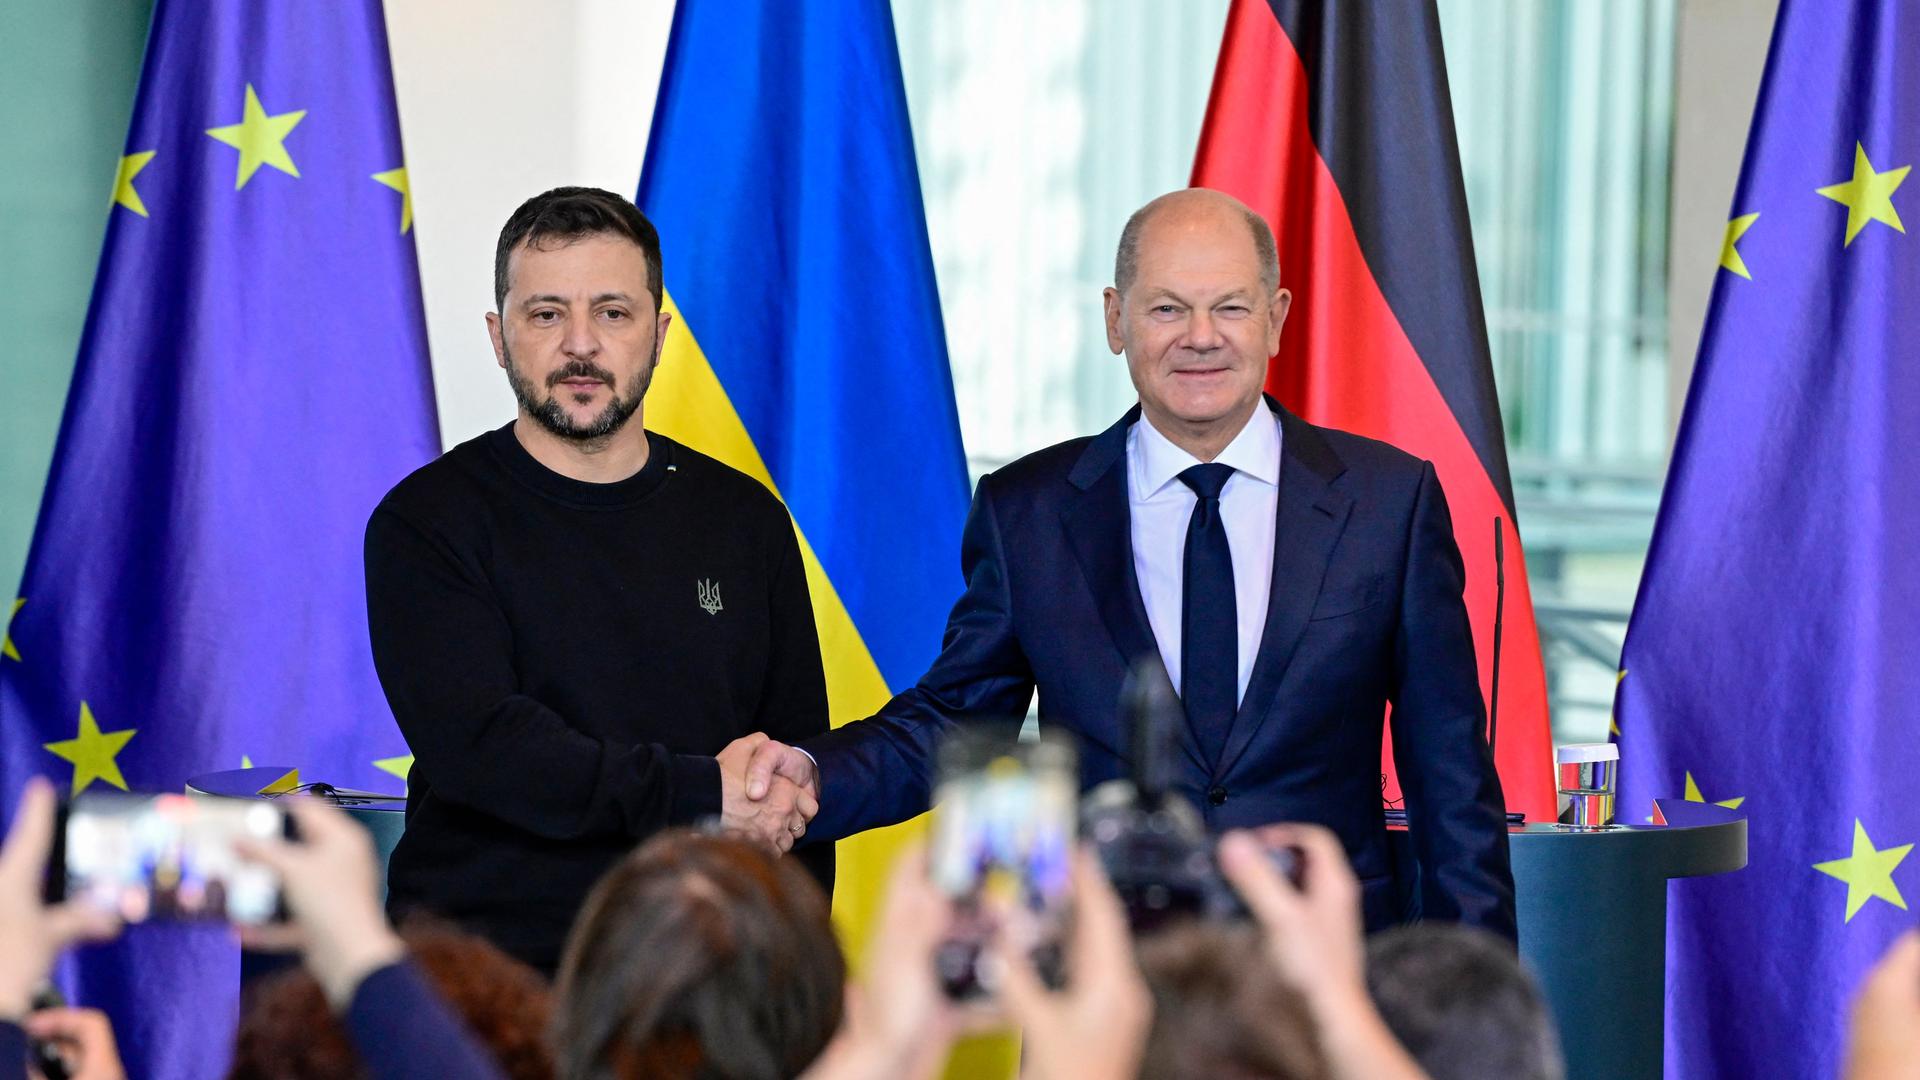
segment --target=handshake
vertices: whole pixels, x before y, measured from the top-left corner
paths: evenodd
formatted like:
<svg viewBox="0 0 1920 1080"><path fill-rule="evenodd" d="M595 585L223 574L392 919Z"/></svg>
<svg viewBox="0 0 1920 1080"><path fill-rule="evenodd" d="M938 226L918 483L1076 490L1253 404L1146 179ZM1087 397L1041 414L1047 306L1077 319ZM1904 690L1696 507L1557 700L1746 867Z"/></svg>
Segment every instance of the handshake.
<svg viewBox="0 0 1920 1080"><path fill-rule="evenodd" d="M808 825L818 812L819 787L816 764L806 753L757 732L733 741L717 755L721 776L722 799L721 828L769 846L775 855L788 851L806 832Z"/></svg>

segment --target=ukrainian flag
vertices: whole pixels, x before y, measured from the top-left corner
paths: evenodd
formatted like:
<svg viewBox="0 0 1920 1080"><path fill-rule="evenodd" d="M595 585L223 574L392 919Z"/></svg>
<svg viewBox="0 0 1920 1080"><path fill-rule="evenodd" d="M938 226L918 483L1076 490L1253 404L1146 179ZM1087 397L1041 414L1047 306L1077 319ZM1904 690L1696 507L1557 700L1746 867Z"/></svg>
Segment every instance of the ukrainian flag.
<svg viewBox="0 0 1920 1080"><path fill-rule="evenodd" d="M785 500L797 525L819 631L834 724L866 717L917 680L937 654L946 613L959 591L958 544L968 506L967 479L892 22L886 0L771 5L682 0L677 5L637 202L663 234L668 308L675 316L647 405L647 425L757 477ZM840 844L836 918L857 964L888 863L910 825L864 835Z"/></svg>

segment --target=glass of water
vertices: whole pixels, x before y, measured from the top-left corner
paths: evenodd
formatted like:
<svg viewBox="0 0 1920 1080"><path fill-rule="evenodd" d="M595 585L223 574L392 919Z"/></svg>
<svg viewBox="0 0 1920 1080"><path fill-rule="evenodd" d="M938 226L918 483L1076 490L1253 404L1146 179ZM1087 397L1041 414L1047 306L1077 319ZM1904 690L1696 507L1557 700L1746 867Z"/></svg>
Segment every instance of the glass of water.
<svg viewBox="0 0 1920 1080"><path fill-rule="evenodd" d="M1611 743L1566 744L1556 749L1557 783L1559 792L1568 802L1560 817L1561 824L1576 829L1604 829L1613 819L1619 753L1617 745Z"/></svg>

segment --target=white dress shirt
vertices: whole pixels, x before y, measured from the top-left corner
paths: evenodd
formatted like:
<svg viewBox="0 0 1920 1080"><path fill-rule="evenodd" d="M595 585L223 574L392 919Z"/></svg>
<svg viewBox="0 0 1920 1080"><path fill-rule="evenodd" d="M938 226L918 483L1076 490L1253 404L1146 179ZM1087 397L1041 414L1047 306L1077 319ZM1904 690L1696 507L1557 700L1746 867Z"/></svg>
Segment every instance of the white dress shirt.
<svg viewBox="0 0 1920 1080"><path fill-rule="evenodd" d="M1175 691L1182 687L1182 613L1185 541L1197 497L1178 475L1201 461L1166 438L1143 417L1130 426L1126 448L1133 562L1148 620ZM1261 402L1243 428L1215 460L1236 470L1221 490L1220 505L1232 558L1238 631L1238 700L1244 697L1264 630L1271 584L1281 453L1280 419Z"/></svg>

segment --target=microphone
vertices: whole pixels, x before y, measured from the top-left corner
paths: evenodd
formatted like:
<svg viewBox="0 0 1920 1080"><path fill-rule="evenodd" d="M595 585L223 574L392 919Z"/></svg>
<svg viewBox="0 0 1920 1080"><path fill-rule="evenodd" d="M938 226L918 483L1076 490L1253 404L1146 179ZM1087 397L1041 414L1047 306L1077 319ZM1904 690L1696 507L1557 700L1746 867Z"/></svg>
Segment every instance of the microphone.
<svg viewBox="0 0 1920 1080"><path fill-rule="evenodd" d="M1144 657L1132 663L1120 693L1121 710L1130 727L1132 759L1132 780L1140 805L1149 810L1159 809L1172 786L1179 734L1184 720L1184 710L1165 669L1156 657Z"/></svg>
<svg viewBox="0 0 1920 1080"><path fill-rule="evenodd" d="M1497 515L1494 521L1494 557L1496 576L1496 607L1493 633L1492 682L1489 706L1488 732L1487 736L1490 755L1494 752L1497 742L1497 715L1504 606L1503 518Z"/></svg>

